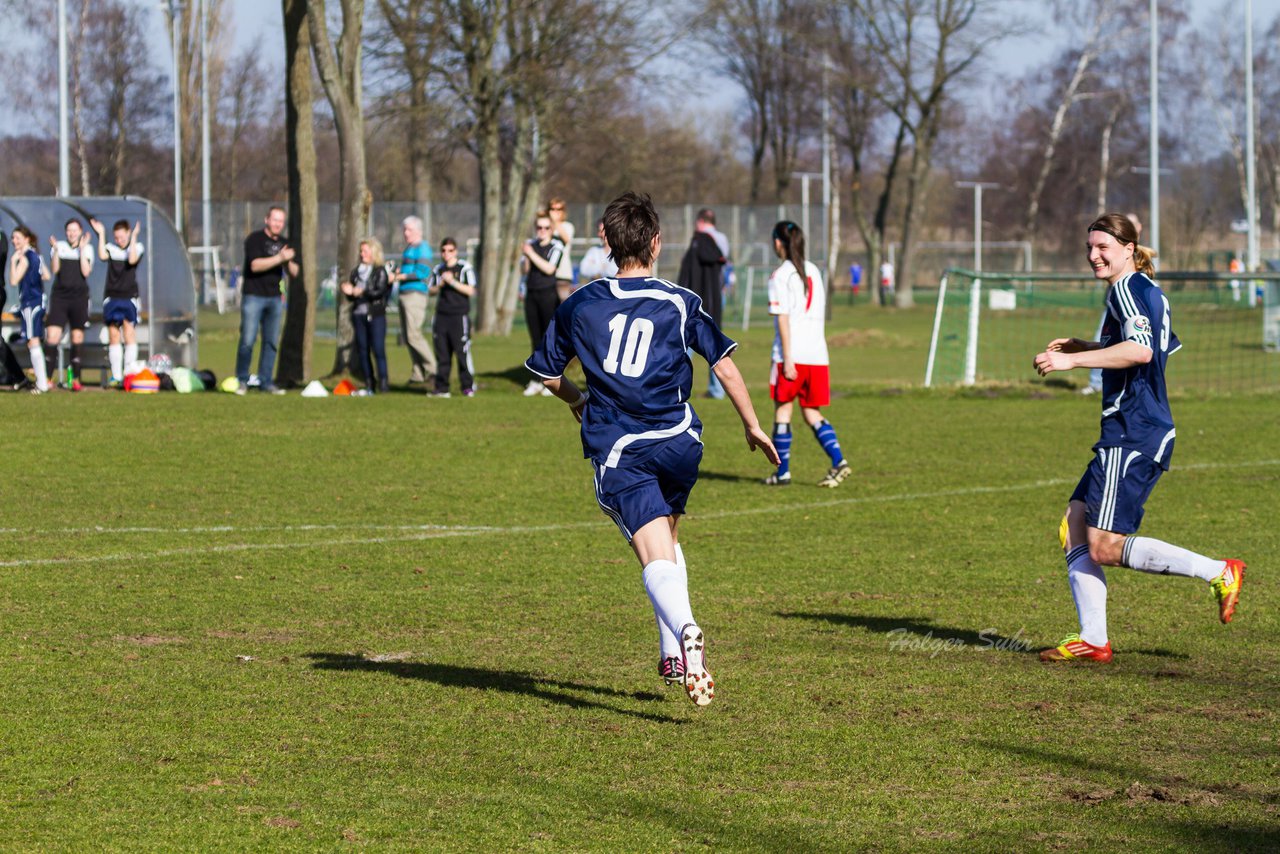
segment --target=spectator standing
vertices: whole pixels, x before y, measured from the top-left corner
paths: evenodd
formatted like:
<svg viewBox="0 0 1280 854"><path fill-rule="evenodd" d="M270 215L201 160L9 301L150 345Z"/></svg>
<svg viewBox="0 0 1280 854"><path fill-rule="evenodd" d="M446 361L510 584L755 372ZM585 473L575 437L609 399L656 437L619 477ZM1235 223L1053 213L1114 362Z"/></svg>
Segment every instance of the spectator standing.
<svg viewBox="0 0 1280 854"><path fill-rule="evenodd" d="M538 211L535 220L535 237L524 244L522 262L526 276L525 317L533 349L537 348L544 336L558 305L557 274L564 251L563 243L553 235L553 222L548 211ZM530 380L523 393L525 397L541 394L547 396L551 394L539 379Z"/></svg>
<svg viewBox="0 0 1280 854"><path fill-rule="evenodd" d="M348 280L341 285L342 292L354 301L352 316L358 356L365 380L365 394L390 391L385 347L387 298L390 292L390 281L381 244L376 238L368 237L359 243L359 263L351 272ZM377 371L376 377L374 372L375 362Z"/></svg>
<svg viewBox="0 0 1280 854"><path fill-rule="evenodd" d="M601 278L612 278L616 276L618 269L617 264L613 260L605 236L603 218L598 222L597 235L600 243L588 249L581 260L579 270L582 284Z"/></svg>
<svg viewBox="0 0 1280 854"><path fill-rule="evenodd" d="M426 383L436 375L437 363L432 344L422 332L428 313L428 280L431 275L432 249L424 240L423 220L416 216L408 216L402 223L403 234L406 245L399 272L394 276L399 288L399 308L402 336L409 351L412 366L409 383Z"/></svg>
<svg viewBox="0 0 1280 854"><path fill-rule="evenodd" d="M474 396L474 368L471 355L470 318L470 301L477 291L475 271L468 262L459 260L456 241L451 237L446 237L441 244L442 261L433 272L429 281L429 294L438 297L436 312L433 324L433 339L437 364L433 397L448 397L452 359L457 358L461 393L467 397Z"/></svg>
<svg viewBox="0 0 1280 854"><path fill-rule="evenodd" d="M695 223L695 230L681 263L677 279L679 285L692 291L701 298L703 310L714 320L717 328L721 325L723 273L726 257L719 242L715 239L714 212L705 208L699 211ZM725 395L724 389L712 371L703 397L722 400Z"/></svg>
<svg viewBox="0 0 1280 854"><path fill-rule="evenodd" d="M70 329L70 376L65 385L73 391L81 391L80 372L84 334L89 322L89 289L87 279L92 270L94 256L88 236L79 220L72 218L65 223L65 241L50 236L52 272L55 278L51 291L46 322L45 356L49 364L57 366L57 351L66 329Z"/></svg>
<svg viewBox="0 0 1280 854"><path fill-rule="evenodd" d="M239 382L238 394L244 394L247 388L254 344L260 333L262 338L257 371L263 391L275 394L284 394L274 385L273 378L283 306L284 275L298 276L299 268L295 251L283 234L286 218L284 207L272 205L264 220L264 228L252 233L245 239L243 273L241 283L241 323L236 365L236 376Z"/></svg>
<svg viewBox="0 0 1280 854"><path fill-rule="evenodd" d="M137 361L136 328L140 315L139 293L136 272L145 248L139 241L140 221L130 228L126 220L119 220L113 224L113 243L108 243L102 223L96 219L90 219L90 225L98 237L98 258L108 265L104 290L103 321L108 330L108 355L111 374L110 383L115 388L123 383L124 366Z"/></svg>
<svg viewBox="0 0 1280 854"><path fill-rule="evenodd" d="M552 198L548 204L548 210L552 223L552 236L558 239L563 245L564 249L555 273L558 302L563 302L573 290L573 267L571 259L572 242L575 236L575 227L567 218L566 202L560 198Z"/></svg>
<svg viewBox="0 0 1280 854"><path fill-rule="evenodd" d="M9 262L9 283L17 287L19 292L20 336L26 342L36 383L33 393L38 394L49 390L46 361L42 346L45 297L43 282L50 278L37 249L37 237L28 227L19 225L14 230L11 238L14 252Z"/></svg>

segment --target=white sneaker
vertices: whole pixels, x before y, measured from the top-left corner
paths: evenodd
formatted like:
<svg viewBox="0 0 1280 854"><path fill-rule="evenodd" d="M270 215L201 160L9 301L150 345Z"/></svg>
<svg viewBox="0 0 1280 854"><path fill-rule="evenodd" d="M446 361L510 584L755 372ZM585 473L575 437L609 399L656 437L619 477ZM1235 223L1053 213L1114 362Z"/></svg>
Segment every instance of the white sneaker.
<svg viewBox="0 0 1280 854"><path fill-rule="evenodd" d="M525 389L523 391L523 396L529 397L537 395L546 390L541 381L534 380L529 382Z"/></svg>
<svg viewBox="0 0 1280 854"><path fill-rule="evenodd" d="M681 645L684 666L683 683L690 700L697 706L708 706L714 698L714 682L706 666L705 659L705 646L704 635L697 625L690 623L681 629Z"/></svg>
<svg viewBox="0 0 1280 854"><path fill-rule="evenodd" d="M550 397L554 396L550 389L544 386L542 386L540 394L545 397Z"/></svg>

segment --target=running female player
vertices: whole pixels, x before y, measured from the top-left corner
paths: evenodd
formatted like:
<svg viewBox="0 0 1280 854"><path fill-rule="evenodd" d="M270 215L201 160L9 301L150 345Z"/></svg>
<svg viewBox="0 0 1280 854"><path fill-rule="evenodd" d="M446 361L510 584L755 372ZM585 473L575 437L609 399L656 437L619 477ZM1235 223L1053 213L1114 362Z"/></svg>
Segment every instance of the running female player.
<svg viewBox="0 0 1280 854"><path fill-rule="evenodd" d="M1136 228L1126 215L1109 213L1088 226L1087 257L1096 278L1107 281L1106 315L1098 342L1072 338L1055 338L1033 361L1040 376L1075 368L1102 369L1102 434L1093 447L1094 456L1071 497L1060 533L1081 630L1041 653L1041 660L1109 662L1113 657L1106 624L1107 581L1102 566L1123 566L1150 573L1196 577L1209 584L1215 595L1221 623L1231 622L1247 567L1240 559L1215 560L1156 539L1135 536L1144 515L1144 504L1161 475L1169 468L1175 434L1165 383L1166 359L1181 346L1170 327L1170 302L1154 281L1153 251L1137 244Z"/></svg>

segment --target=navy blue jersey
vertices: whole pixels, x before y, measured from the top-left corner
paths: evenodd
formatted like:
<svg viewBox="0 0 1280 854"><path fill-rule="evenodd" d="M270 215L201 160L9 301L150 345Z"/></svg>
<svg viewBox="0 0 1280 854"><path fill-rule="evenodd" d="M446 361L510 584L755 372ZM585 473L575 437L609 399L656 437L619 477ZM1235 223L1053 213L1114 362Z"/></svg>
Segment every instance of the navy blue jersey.
<svg viewBox="0 0 1280 854"><path fill-rule="evenodd" d="M42 306L44 302L44 294L43 281L41 277L42 261L40 254L29 247L24 253L27 263L27 268L24 276L18 285L20 308Z"/></svg>
<svg viewBox="0 0 1280 854"><path fill-rule="evenodd" d="M576 356L584 367L590 398L583 413L582 432L584 455L605 468L641 464L662 448L664 440L687 433L700 437L701 423L689 402L693 368L687 351L692 348L713 366L738 346L718 329L697 295L670 282L655 278L600 279L578 289L559 307L540 345L525 365L542 378L559 378L570 360Z"/></svg>
<svg viewBox="0 0 1280 854"><path fill-rule="evenodd" d="M1101 436L1094 449L1119 447L1138 451L1153 460L1167 471L1172 454L1175 430L1169 405L1165 379L1167 357L1182 346L1171 330L1169 302L1159 287L1145 275L1135 272L1119 279L1108 290L1100 343L1105 347L1124 341L1131 341L1151 349L1154 357L1147 364L1103 371Z"/></svg>

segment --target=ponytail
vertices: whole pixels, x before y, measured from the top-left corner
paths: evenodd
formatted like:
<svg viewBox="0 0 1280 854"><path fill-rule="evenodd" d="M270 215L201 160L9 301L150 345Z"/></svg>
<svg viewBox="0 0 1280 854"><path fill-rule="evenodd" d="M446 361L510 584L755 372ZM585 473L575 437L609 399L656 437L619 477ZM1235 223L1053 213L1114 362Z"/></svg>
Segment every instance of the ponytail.
<svg viewBox="0 0 1280 854"><path fill-rule="evenodd" d="M1135 266L1137 271L1152 278L1155 278L1155 270L1153 261L1157 255L1154 249L1135 243L1134 260Z"/></svg>
<svg viewBox="0 0 1280 854"><path fill-rule="evenodd" d="M810 298L811 282L806 270L805 247L805 236L801 227L790 221L780 221L775 226L772 233L774 238L782 244L786 259L791 262L805 289L806 299Z"/></svg>

